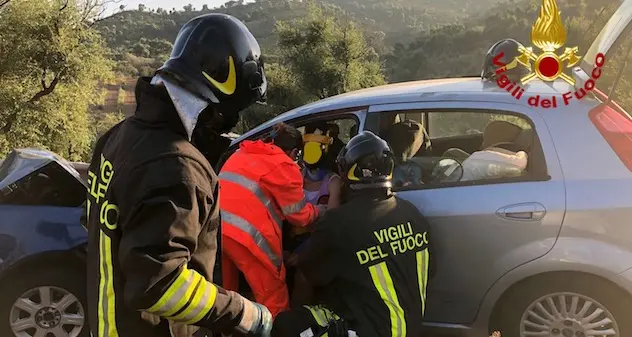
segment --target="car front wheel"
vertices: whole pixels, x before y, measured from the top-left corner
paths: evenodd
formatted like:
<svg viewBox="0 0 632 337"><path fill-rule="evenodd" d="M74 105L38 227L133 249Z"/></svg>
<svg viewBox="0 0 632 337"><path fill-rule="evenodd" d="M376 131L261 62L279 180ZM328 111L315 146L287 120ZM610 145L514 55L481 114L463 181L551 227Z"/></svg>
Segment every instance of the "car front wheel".
<svg viewBox="0 0 632 337"><path fill-rule="evenodd" d="M30 337L84 337L89 336L87 321L85 301L86 294L85 279L85 273L81 270L69 270L59 265L58 269L50 267L22 272L17 272L2 283L2 296L0 296L0 335L5 336Z"/></svg>
<svg viewBox="0 0 632 337"><path fill-rule="evenodd" d="M490 329L500 331L503 337L519 337L540 336L563 337L587 337L591 336L620 337L632 336L632 325L627 313L632 306L632 301L627 293L606 281L596 278L584 276L580 274L563 274L553 277L549 277L527 281L515 287L504 298Z"/></svg>

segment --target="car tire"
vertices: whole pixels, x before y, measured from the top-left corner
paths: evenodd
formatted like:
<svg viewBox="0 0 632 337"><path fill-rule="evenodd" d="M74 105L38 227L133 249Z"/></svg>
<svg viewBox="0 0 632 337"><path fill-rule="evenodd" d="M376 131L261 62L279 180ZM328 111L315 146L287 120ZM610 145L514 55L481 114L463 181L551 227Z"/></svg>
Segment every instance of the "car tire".
<svg viewBox="0 0 632 337"><path fill-rule="evenodd" d="M37 329L49 332L44 336L67 337L90 337L87 317L85 269L75 264L60 260L53 264L48 263L19 268L4 279L0 285L2 296L0 296L0 336L15 336L12 325L19 331L23 331L23 336L34 336Z"/></svg>
<svg viewBox="0 0 632 337"><path fill-rule="evenodd" d="M632 321L627 313L632 306L632 299L629 294L611 283L600 278L574 273L562 273L525 281L510 289L508 293L504 295L490 323L489 331L500 331L502 337L523 337L537 334L522 335L521 331L548 333L543 335L554 337L585 337L593 335L587 333L590 328L599 331L613 329L616 334L606 334L610 337L625 337L632 336ZM588 318L594 315L588 322L582 323L580 318ZM566 313L562 310L566 306Z"/></svg>

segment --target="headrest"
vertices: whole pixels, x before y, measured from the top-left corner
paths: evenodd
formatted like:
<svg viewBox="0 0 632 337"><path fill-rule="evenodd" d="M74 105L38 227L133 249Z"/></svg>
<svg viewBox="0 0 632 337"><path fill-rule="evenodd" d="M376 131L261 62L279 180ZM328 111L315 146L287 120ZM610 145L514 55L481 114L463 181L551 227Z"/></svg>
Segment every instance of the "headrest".
<svg viewBox="0 0 632 337"><path fill-rule="evenodd" d="M384 138L390 145L396 159L400 162L404 162L415 155L421 147L424 141L423 125L413 120L406 120L401 122L394 124L388 129Z"/></svg>
<svg viewBox="0 0 632 337"><path fill-rule="evenodd" d="M529 153L534 142L534 133L532 129L525 129L520 132L520 133L516 138L514 141L518 149Z"/></svg>
<svg viewBox="0 0 632 337"><path fill-rule="evenodd" d="M515 140L522 130L519 126L505 121L491 121L485 128L483 135L483 141L481 149L485 149L495 144L507 142L512 142Z"/></svg>
<svg viewBox="0 0 632 337"><path fill-rule="evenodd" d="M358 132L359 127L357 123L350 128L349 134L349 138L352 138L359 133Z"/></svg>

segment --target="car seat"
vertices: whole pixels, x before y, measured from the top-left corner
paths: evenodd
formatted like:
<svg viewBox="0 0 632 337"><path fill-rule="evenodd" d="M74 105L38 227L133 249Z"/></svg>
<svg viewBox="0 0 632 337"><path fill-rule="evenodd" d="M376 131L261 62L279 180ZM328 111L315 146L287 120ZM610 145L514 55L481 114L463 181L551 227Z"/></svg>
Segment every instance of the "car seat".
<svg viewBox="0 0 632 337"><path fill-rule="evenodd" d="M349 140L358 134L359 125L356 123L350 128L349 133Z"/></svg>
<svg viewBox="0 0 632 337"><path fill-rule="evenodd" d="M510 143L515 141L522 131L522 128L516 125L509 122L503 121L491 121L485 128L483 134L483 141L481 146L481 150L486 149L491 146L502 143Z"/></svg>
<svg viewBox="0 0 632 337"><path fill-rule="evenodd" d="M395 157L395 166L393 172L393 187L418 186L422 184L422 167L408 159L414 157L424 144L424 133L423 126L419 123L413 120L406 120L401 122L394 124L389 128L384 136L385 140L389 143Z"/></svg>

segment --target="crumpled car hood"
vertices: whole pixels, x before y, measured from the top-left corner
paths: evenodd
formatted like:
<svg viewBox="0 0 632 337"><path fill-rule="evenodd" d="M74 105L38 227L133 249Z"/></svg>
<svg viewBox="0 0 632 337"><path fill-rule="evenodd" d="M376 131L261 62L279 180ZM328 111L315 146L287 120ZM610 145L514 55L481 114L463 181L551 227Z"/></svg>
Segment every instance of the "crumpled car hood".
<svg viewBox="0 0 632 337"><path fill-rule="evenodd" d="M45 150L33 148L25 148L23 149L14 149L4 160L0 162L0 190L18 181L32 172L41 168L52 162L56 162L83 184L86 185L79 173L69 162L53 152Z"/></svg>

